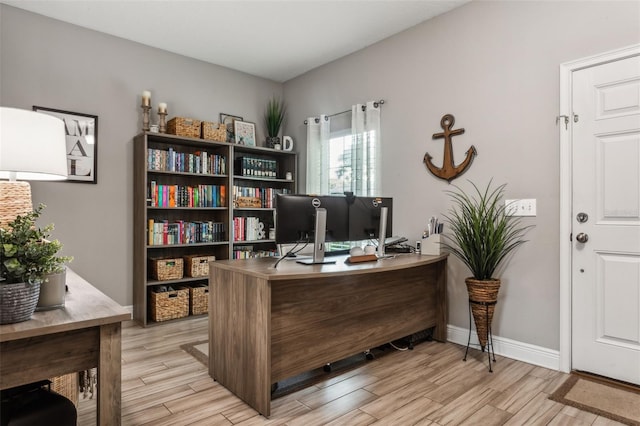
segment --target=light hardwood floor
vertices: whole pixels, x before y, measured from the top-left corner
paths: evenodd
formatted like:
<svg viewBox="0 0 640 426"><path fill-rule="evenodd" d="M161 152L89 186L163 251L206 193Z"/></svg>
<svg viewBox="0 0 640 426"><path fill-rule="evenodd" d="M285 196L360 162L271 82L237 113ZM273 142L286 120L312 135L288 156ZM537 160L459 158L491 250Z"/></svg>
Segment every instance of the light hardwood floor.
<svg viewBox="0 0 640 426"><path fill-rule="evenodd" d="M273 401L271 417L267 420L210 378L206 367L181 349L180 345L207 339L207 318L201 318L143 329L133 323L124 323L122 344L122 425L204 425L208 426L227 425L253 426L266 425L314 426L319 425L615 425L619 423L551 401L547 397L565 380L565 374L498 356L493 374L488 372L486 355L476 350L463 362L464 348L450 343L425 342L418 344L413 351L397 351L371 361L357 369ZM95 424L95 402L81 397L79 405L79 426Z"/></svg>

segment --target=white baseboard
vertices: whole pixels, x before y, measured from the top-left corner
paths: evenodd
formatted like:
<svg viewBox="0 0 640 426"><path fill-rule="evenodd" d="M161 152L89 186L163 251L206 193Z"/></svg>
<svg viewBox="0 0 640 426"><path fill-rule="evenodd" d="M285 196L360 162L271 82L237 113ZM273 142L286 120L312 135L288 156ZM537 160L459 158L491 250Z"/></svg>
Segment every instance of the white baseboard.
<svg viewBox="0 0 640 426"><path fill-rule="evenodd" d="M558 371L560 366L559 357L559 351L525 343L494 335L493 336L494 350L495 354ZM447 325L448 341L464 346L466 346L469 338L469 330L451 325ZM477 345L479 344L475 330L472 329L471 344Z"/></svg>

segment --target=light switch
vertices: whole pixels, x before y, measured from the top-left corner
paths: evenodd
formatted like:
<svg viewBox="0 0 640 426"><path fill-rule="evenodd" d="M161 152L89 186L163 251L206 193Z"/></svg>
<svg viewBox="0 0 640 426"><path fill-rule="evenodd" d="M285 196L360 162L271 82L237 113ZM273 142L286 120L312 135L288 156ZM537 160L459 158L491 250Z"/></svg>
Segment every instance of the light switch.
<svg viewBox="0 0 640 426"><path fill-rule="evenodd" d="M506 214L510 216L536 216L536 199L516 199L512 200L505 200Z"/></svg>

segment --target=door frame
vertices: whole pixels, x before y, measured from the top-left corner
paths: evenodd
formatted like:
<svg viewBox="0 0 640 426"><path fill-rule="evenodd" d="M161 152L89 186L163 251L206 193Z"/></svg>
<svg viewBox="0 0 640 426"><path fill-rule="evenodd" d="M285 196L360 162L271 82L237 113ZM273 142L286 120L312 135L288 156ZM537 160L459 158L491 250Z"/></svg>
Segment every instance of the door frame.
<svg viewBox="0 0 640 426"><path fill-rule="evenodd" d="M560 241L560 309L559 316L560 322L559 339L559 370L567 373L571 371L572 355L572 324L571 320L572 314L571 308L572 304L572 243L570 239L573 224L572 211L572 151L573 129L572 125L573 117L571 107L573 76L573 72L583 69L631 57L640 55L640 43L584 58L560 64L560 112L558 124L560 136L560 227L559 231ZM565 130L564 116L569 118L569 124Z"/></svg>

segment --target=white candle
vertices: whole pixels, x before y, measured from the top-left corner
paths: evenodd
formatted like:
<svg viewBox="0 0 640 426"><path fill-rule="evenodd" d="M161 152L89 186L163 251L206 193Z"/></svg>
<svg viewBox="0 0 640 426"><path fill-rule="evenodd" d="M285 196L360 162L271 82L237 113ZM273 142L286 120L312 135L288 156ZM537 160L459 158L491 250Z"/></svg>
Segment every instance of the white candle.
<svg viewBox="0 0 640 426"><path fill-rule="evenodd" d="M162 113L166 113L167 105L166 103L159 103L158 110L158 112Z"/></svg>
<svg viewBox="0 0 640 426"><path fill-rule="evenodd" d="M143 106L150 106L150 102L151 92L146 90L142 92L142 102Z"/></svg>

